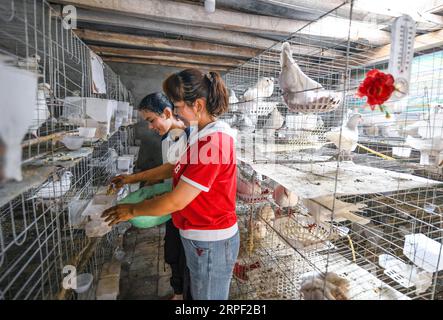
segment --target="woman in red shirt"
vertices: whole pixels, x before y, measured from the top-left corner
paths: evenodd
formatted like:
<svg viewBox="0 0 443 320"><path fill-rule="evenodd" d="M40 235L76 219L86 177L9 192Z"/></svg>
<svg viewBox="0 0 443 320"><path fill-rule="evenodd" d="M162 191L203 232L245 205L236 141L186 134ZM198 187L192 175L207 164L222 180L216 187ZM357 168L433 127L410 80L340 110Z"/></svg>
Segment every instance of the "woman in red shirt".
<svg viewBox="0 0 443 320"><path fill-rule="evenodd" d="M219 74L215 72L205 74L196 69L188 69L167 78L163 84L163 90L173 103L176 114L191 130L187 148L172 171L158 168L158 179L173 178L173 191L156 198L133 205L119 205L105 211L103 215L112 225L139 216L158 216L172 213L173 223L180 231L191 279L191 294L194 299L227 299L233 268L239 251L239 235L235 210L236 190L236 177L235 132L225 123L216 118L228 110L228 92Z"/></svg>

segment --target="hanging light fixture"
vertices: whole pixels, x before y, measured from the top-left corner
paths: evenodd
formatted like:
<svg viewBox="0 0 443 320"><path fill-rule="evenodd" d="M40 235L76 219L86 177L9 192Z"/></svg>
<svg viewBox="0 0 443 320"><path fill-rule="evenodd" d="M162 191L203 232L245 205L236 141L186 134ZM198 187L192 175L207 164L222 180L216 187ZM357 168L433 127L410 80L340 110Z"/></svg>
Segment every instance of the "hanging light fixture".
<svg viewBox="0 0 443 320"><path fill-rule="evenodd" d="M204 4L205 10L206 12L211 13L215 12L216 1L214 0L205 0Z"/></svg>

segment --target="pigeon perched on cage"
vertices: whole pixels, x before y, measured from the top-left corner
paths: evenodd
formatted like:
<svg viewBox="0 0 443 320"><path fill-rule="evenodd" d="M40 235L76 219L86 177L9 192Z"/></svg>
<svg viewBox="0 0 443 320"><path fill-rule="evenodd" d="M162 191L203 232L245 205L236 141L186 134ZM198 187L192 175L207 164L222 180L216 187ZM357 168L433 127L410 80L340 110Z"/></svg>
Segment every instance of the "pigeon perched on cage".
<svg viewBox="0 0 443 320"><path fill-rule="evenodd" d="M276 130L281 128L283 126L285 119L281 114L278 109L279 108L273 108L275 109L271 112L266 120L264 127L266 129L272 129Z"/></svg>
<svg viewBox="0 0 443 320"><path fill-rule="evenodd" d="M349 300L349 281L332 272L328 272L324 274L317 274L313 276L309 276L305 278L302 282L300 290L305 300Z"/></svg>
<svg viewBox="0 0 443 320"><path fill-rule="evenodd" d="M234 90L230 89L229 92L229 104L234 104L239 102L238 98L237 98Z"/></svg>
<svg viewBox="0 0 443 320"><path fill-rule="evenodd" d="M323 112L335 110L341 101L341 98L339 94L333 91L325 90L321 84L308 77L300 68L293 58L290 44L287 41L282 44L281 58L280 60L281 70L279 78L279 84L285 102L290 110L304 112Z"/></svg>
<svg viewBox="0 0 443 320"><path fill-rule="evenodd" d="M69 170L65 170L61 175L56 175L52 180L47 182L38 190L34 196L30 198L54 199L59 198L66 194L70 189L71 187L73 174Z"/></svg>
<svg viewBox="0 0 443 320"><path fill-rule="evenodd" d="M358 126L361 121L362 123L362 116L359 114L353 114L344 126L334 128L330 131L325 134L326 139L334 143L337 148L340 148L339 152L344 155L349 156L351 152L356 149L359 136Z"/></svg>
<svg viewBox="0 0 443 320"><path fill-rule="evenodd" d="M37 103L34 109L32 125L28 128L33 137L37 137L37 131L49 118L51 114L48 109L46 98L49 94L50 89L49 85L45 83L46 84L39 84L39 88L37 92Z"/></svg>
<svg viewBox="0 0 443 320"><path fill-rule="evenodd" d="M22 148L21 143L23 138L26 134L30 125L32 124L33 113L29 111L29 107L37 105L36 93L37 91L37 75L33 72L13 67L3 62L5 60L0 57L0 93L2 100L2 114L0 118L0 138L4 147L2 171L3 173L3 180L12 179L19 181L22 180L21 164L22 160Z"/></svg>
<svg viewBox="0 0 443 320"><path fill-rule="evenodd" d="M274 89L274 78L270 77L261 77L253 87L249 88L244 92L243 97L243 101L245 102L254 100L258 98L267 98L271 96L272 96Z"/></svg>

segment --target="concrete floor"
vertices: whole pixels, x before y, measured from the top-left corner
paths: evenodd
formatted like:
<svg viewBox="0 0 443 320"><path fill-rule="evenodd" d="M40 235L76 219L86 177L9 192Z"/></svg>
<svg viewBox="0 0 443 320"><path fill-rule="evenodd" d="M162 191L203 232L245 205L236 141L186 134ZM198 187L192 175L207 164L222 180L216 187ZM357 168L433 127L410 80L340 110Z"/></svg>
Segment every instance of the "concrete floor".
<svg viewBox="0 0 443 320"><path fill-rule="evenodd" d="M123 300L155 300L173 293L169 281L171 271L169 267L164 261L164 251L163 247L164 241L164 226L154 228L144 229L131 228L125 235L123 247L126 254L122 266L120 282L120 294L118 299Z"/></svg>

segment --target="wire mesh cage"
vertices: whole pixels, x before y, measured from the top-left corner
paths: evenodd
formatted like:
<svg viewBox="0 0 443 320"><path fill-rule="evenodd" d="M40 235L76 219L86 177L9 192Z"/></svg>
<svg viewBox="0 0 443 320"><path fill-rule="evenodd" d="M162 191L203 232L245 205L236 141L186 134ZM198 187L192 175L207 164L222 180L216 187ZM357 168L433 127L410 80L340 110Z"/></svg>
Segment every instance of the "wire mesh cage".
<svg viewBox="0 0 443 320"><path fill-rule="evenodd" d="M222 119L238 130L237 153L240 176L238 187L238 211L242 242L239 258L235 267L231 297L245 299L442 299L442 215L440 211L440 191L442 183L439 146L442 138L440 115L441 49L437 47L415 53L409 67L411 71L409 88L396 88L390 100L380 107L370 107L367 100L356 95L368 72L374 69L388 73L393 71L388 48L359 38L367 27L352 19L353 1L326 12L319 12L318 18L302 27L289 37L224 76L230 95L230 110ZM387 36L380 33L382 26L395 28L396 20L386 19L366 30L366 37Z"/></svg>
<svg viewBox="0 0 443 320"><path fill-rule="evenodd" d="M127 141L123 143L121 139L130 135L122 129L94 148L86 148L86 154L69 161L58 159L54 166L40 168L42 177L33 182L36 187L24 187L16 186L18 196L2 192L1 197L0 234L0 290L3 299L52 299L61 298L65 299L78 298L77 294L71 290L64 290L62 285L65 275L63 271L65 266L70 265L76 266L77 272L88 271L96 280L105 259L110 259L114 252L117 233L116 228L102 237L89 237L85 231L89 218L83 214L98 190L116 174L116 150L124 151L122 147Z"/></svg>
<svg viewBox="0 0 443 320"><path fill-rule="evenodd" d="M66 20L44 0L31 0L21 1L9 0L2 3L2 15L0 21L0 49L2 63L19 69L23 69L37 77L36 104L29 106L27 112L31 114L30 122L22 121L27 127L21 145L23 149L23 159L29 161L52 153L63 146L58 142L63 136L76 133L79 127L98 127L106 125L105 135L111 133L114 129L107 117L112 117L116 114L118 102L129 101L129 93L122 84L118 75L85 45L74 33ZM21 88L17 88L11 95L19 95ZM97 134L98 138L105 136ZM106 110L95 110L99 108Z"/></svg>
<svg viewBox="0 0 443 320"><path fill-rule="evenodd" d="M76 272L88 272L94 278L93 287L97 281L102 264L112 256L116 245L117 231L109 229L104 235L92 236L87 234L86 226L90 219L84 212L96 195L116 173L116 160L119 155L126 154L134 143L133 129L131 125L133 99L116 74L75 35L60 13L43 0L7 1L0 3L0 67L9 78L2 79L2 86L17 80L14 75L27 75L35 84L27 87L25 83L13 87L7 94L10 99L2 103L3 120L2 127L9 128L0 132L1 160L8 159L8 152L14 152L20 156L15 166L22 171L10 179L1 167L0 210L0 299L77 299L82 297L62 284L66 276L64 268L70 265L76 268ZM27 92L34 96L33 104L22 103L26 108L15 108L15 101ZM15 129L7 126L8 121L24 127ZM19 138L10 141L15 135Z"/></svg>

